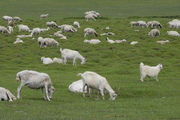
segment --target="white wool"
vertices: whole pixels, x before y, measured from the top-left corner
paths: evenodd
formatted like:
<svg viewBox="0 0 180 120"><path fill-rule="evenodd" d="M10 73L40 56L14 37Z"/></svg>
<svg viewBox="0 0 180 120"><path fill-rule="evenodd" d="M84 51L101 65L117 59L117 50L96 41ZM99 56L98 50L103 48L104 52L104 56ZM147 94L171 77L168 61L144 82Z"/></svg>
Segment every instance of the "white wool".
<svg viewBox="0 0 180 120"><path fill-rule="evenodd" d="M160 35L160 31L157 29L153 29L147 34L152 37L156 37Z"/></svg>
<svg viewBox="0 0 180 120"><path fill-rule="evenodd" d="M30 35L18 35L15 37L19 38L23 38L32 37L31 33Z"/></svg>
<svg viewBox="0 0 180 120"><path fill-rule="evenodd" d="M46 18L50 15L48 14L41 14L40 17L42 19Z"/></svg>
<svg viewBox="0 0 180 120"><path fill-rule="evenodd" d="M12 18L14 19L13 20L18 22L22 22L22 19L20 17L16 16Z"/></svg>
<svg viewBox="0 0 180 120"><path fill-rule="evenodd" d="M52 64L53 62L53 60L51 58L47 57L41 57L41 62L42 60L43 64Z"/></svg>
<svg viewBox="0 0 180 120"><path fill-rule="evenodd" d="M30 28L26 25L21 24L19 25L18 26L19 32L23 31L27 31L30 32Z"/></svg>
<svg viewBox="0 0 180 120"><path fill-rule="evenodd" d="M94 30L96 29L90 28L85 28L84 31L84 37L86 37L86 36L91 34L97 37L98 35L96 31Z"/></svg>
<svg viewBox="0 0 180 120"><path fill-rule="evenodd" d="M130 44L130 45L134 45L138 43L137 41L132 41Z"/></svg>
<svg viewBox="0 0 180 120"><path fill-rule="evenodd" d="M117 43L115 41L110 39L107 37L106 36L106 41L111 44Z"/></svg>
<svg viewBox="0 0 180 120"><path fill-rule="evenodd" d="M74 21L73 25L78 28L80 28L80 26L79 22L75 21Z"/></svg>
<svg viewBox="0 0 180 120"><path fill-rule="evenodd" d="M172 36L176 36L180 37L180 34L176 31L167 31L168 35Z"/></svg>
<svg viewBox="0 0 180 120"><path fill-rule="evenodd" d="M16 100L16 98L8 89L1 87L0 88L0 101L7 101L12 102L10 101Z"/></svg>
<svg viewBox="0 0 180 120"><path fill-rule="evenodd" d="M164 40L166 41L158 41L156 42L162 45L165 44L169 42L169 40Z"/></svg>
<svg viewBox="0 0 180 120"><path fill-rule="evenodd" d="M61 31L66 32L77 32L77 29L75 28L71 25L64 24L60 26L57 27L61 29Z"/></svg>
<svg viewBox="0 0 180 120"><path fill-rule="evenodd" d="M57 26L56 22L52 21L48 22L46 22L46 26L49 27L51 27L58 28L58 24Z"/></svg>
<svg viewBox="0 0 180 120"><path fill-rule="evenodd" d="M85 43L95 44L99 44L101 41L98 39L92 39L90 40L84 40Z"/></svg>
<svg viewBox="0 0 180 120"><path fill-rule="evenodd" d="M67 39L67 37L62 34L61 35L62 31L58 31L54 33L54 36L59 37L61 39Z"/></svg>
<svg viewBox="0 0 180 120"><path fill-rule="evenodd" d="M23 40L19 39L21 38L16 38L16 42L15 40L14 44L20 43L24 43Z"/></svg>
<svg viewBox="0 0 180 120"><path fill-rule="evenodd" d="M9 21L13 19L11 16L3 16L2 18L4 19L2 20Z"/></svg>
<svg viewBox="0 0 180 120"><path fill-rule="evenodd" d="M68 90L69 88L69 91L77 93L83 93L83 82L81 78L80 80L76 81L69 85ZM87 86L85 89L85 92L87 92Z"/></svg>
<svg viewBox="0 0 180 120"><path fill-rule="evenodd" d="M63 63L62 59L58 58L54 57L56 58L53 58L53 63L63 64L61 63Z"/></svg>

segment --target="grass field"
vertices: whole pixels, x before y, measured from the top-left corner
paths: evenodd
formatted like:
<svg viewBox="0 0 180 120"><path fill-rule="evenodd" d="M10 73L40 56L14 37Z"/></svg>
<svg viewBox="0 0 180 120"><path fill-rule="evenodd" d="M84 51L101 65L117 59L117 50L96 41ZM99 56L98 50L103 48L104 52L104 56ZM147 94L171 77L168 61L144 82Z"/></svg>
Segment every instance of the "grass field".
<svg viewBox="0 0 180 120"><path fill-rule="evenodd" d="M89 1L76 0L76 2L61 0L61 3L57 0L52 0L53 2L46 0L31 1L19 0L0 0L0 16L5 15L17 15L23 18L23 24L28 25L31 29L35 27L45 28L45 22L55 19L58 25L65 24L71 24L76 20L80 22L81 26L77 33L65 33L69 40L64 40L54 37L60 43L60 47L78 50L81 54L87 58L87 63L81 66L78 60L77 66L73 66L70 60L67 65L57 64L43 65L40 60L41 56L52 57L60 57L59 48L53 47L39 49L37 41L37 36L34 41L29 38L23 39L25 44L13 45L17 34L29 34L26 32L18 33L17 27L10 36L2 34L0 34L0 86L4 87L10 90L13 94L17 94L17 88L20 83L17 83L15 79L17 72L27 69L48 73L49 74L56 89L51 102L43 100L41 90L32 90L26 87L22 88L22 99L11 102L0 102L0 120L180 120L180 62L180 38L169 36L165 33L169 30L177 30L180 34L180 29L170 29L166 23L175 18L161 17L135 17L125 18L129 16L171 16L180 14L178 0L153 0L149 1L141 0L120 0L113 1L103 0L93 0L93 3ZM72 93L68 91L68 87L72 82L80 79L76 73L87 71L94 71L107 78L113 89L117 92L118 96L115 101L109 101L109 95L106 95L106 100L96 100L95 96L83 98L81 94ZM98 37L102 42L97 45L92 45L83 43L84 38L83 33L84 28L89 27L95 28L98 33L108 32L102 29L110 25L110 31L117 34L109 37L112 39L125 39L128 41L123 44L110 44L105 41L105 37ZM139 63L141 62L151 65L163 64L163 68L159 75L159 83L152 79L150 81L140 82ZM150 30L150 28L131 28L129 22L135 20L143 20L148 21L153 20L157 20L161 22L163 26L160 37L152 38L146 35ZM74 16L81 17L85 11L91 9L98 10L105 18L87 22L83 19L79 18L69 18ZM39 35L43 37L50 37L58 29L52 29ZM48 19L42 20L39 19L39 15L47 11L51 15ZM169 40L169 44L161 45L156 43L157 40ZM138 41L139 43L133 47L128 44L132 41ZM0 25L6 26L8 23L0 19ZM92 36L88 36L87 39L95 38ZM141 31L135 32L136 29ZM70 8L66 8L69 4ZM126 17L124 18L117 18L119 17Z"/></svg>

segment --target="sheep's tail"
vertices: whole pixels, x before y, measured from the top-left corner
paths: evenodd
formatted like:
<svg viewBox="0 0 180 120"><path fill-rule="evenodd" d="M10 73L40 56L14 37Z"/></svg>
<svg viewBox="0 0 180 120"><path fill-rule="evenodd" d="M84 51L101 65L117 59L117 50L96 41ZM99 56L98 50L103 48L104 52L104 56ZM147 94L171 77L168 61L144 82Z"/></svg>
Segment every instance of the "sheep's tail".
<svg viewBox="0 0 180 120"><path fill-rule="evenodd" d="M62 50L64 49L60 48L60 52L64 51Z"/></svg>
<svg viewBox="0 0 180 120"><path fill-rule="evenodd" d="M77 76L82 76L82 73L78 73Z"/></svg>
<svg viewBox="0 0 180 120"><path fill-rule="evenodd" d="M143 68L144 64L142 61L140 64L140 71L142 71L142 66Z"/></svg>

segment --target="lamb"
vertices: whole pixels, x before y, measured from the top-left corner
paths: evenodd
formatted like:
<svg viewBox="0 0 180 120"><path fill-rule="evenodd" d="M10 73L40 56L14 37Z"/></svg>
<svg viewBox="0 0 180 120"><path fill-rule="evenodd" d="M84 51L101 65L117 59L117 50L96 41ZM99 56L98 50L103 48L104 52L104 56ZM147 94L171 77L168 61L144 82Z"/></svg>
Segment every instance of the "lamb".
<svg viewBox="0 0 180 120"><path fill-rule="evenodd" d="M49 27L51 27L58 28L58 24L57 26L56 22L52 21L50 22L46 22L46 26Z"/></svg>
<svg viewBox="0 0 180 120"><path fill-rule="evenodd" d="M17 90L17 98L20 99L21 97L21 90L23 86L26 86L32 89L41 89L42 91L42 92L44 99L48 98L47 99L49 102L52 97L53 93L55 90L55 89L52 85L51 79L50 79L49 75L45 73L41 73L36 71L28 70L24 70L19 72L16 74L16 80L21 82L20 85ZM44 94L44 89L45 87L46 96L46 98Z"/></svg>
<svg viewBox="0 0 180 120"><path fill-rule="evenodd" d="M24 31L30 32L30 28L26 25L21 24L19 25L18 26L19 32Z"/></svg>
<svg viewBox="0 0 180 120"><path fill-rule="evenodd" d="M77 29L75 28L71 25L69 25L65 24L58 27L62 30L60 31L67 32L77 32Z"/></svg>
<svg viewBox="0 0 180 120"><path fill-rule="evenodd" d="M3 16L2 18L4 19L2 20L9 21L13 19L11 16Z"/></svg>
<svg viewBox="0 0 180 120"><path fill-rule="evenodd" d="M152 37L156 37L160 35L160 31L157 29L153 29L147 34Z"/></svg>
<svg viewBox="0 0 180 120"><path fill-rule="evenodd" d="M148 76L149 79L149 77L153 77L157 80L155 81L160 81L158 79L158 75L162 68L163 68L162 64L158 64L157 66L152 66L144 65L141 61L140 66L140 72L141 78L139 79L143 82L145 77Z"/></svg>
<svg viewBox="0 0 180 120"><path fill-rule="evenodd" d="M19 39L21 38L16 38L16 41L12 44L23 43L24 43L23 40Z"/></svg>
<svg viewBox="0 0 180 120"><path fill-rule="evenodd" d="M41 14L40 17L42 19L46 18L50 15L48 14Z"/></svg>
<svg viewBox="0 0 180 120"><path fill-rule="evenodd" d="M180 34L176 31L167 31L168 35L172 36L176 36L180 37Z"/></svg>
<svg viewBox="0 0 180 120"><path fill-rule="evenodd" d="M85 28L84 31L84 37L85 37L90 34L91 34L97 37L98 35L96 31L94 30L96 29L90 28Z"/></svg>
<svg viewBox="0 0 180 120"><path fill-rule="evenodd" d="M131 21L130 23L131 27L136 26L138 26L138 22L134 21Z"/></svg>
<svg viewBox="0 0 180 120"><path fill-rule="evenodd" d="M22 19L19 17L15 16L14 18L13 16L13 20L18 22L22 22Z"/></svg>
<svg viewBox="0 0 180 120"><path fill-rule="evenodd" d="M138 43L137 41L132 41L130 44L130 45L134 45Z"/></svg>
<svg viewBox="0 0 180 120"><path fill-rule="evenodd" d="M164 40L166 41L158 41L156 42L162 45L165 44L169 42L169 40Z"/></svg>
<svg viewBox="0 0 180 120"><path fill-rule="evenodd" d="M11 30L9 30L5 27L4 26L0 26L0 32L2 33L11 34ZM9 29L11 29L10 27Z"/></svg>
<svg viewBox="0 0 180 120"><path fill-rule="evenodd" d="M66 64L67 60L68 59L72 59L73 61L73 65L76 65L76 60L79 59L81 60L81 64L85 64L86 59L77 51L68 49L64 49L60 48L61 56L63 63Z"/></svg>
<svg viewBox="0 0 180 120"><path fill-rule="evenodd" d="M43 64L52 64L53 62L54 61L50 58L49 57L45 58L46 57L41 57L41 62L42 60Z"/></svg>
<svg viewBox="0 0 180 120"><path fill-rule="evenodd" d="M53 58L53 63L63 64L61 63L63 63L62 59L58 58L54 57L56 58Z"/></svg>
<svg viewBox="0 0 180 120"><path fill-rule="evenodd" d="M0 88L0 101L7 101L12 102L10 101L16 100L16 98L8 89L1 87Z"/></svg>
<svg viewBox="0 0 180 120"><path fill-rule="evenodd" d="M74 21L73 25L78 28L80 28L80 26L79 22L75 21Z"/></svg>
<svg viewBox="0 0 180 120"><path fill-rule="evenodd" d="M90 40L84 40L85 43L95 44L99 44L101 41L98 39L92 39Z"/></svg>
<svg viewBox="0 0 180 120"><path fill-rule="evenodd" d="M110 96L110 100L116 100L114 99L118 96L117 95L113 89L111 87L105 77L102 76L94 72L88 71L87 71L83 73L78 73L78 76L81 76L83 83L83 95L85 98L85 88L87 85L87 91L90 96L90 93L89 88L96 89L100 91L103 101L104 99L104 90L107 90L108 91Z"/></svg>
<svg viewBox="0 0 180 120"><path fill-rule="evenodd" d="M80 80L76 81L69 85L68 90L69 88L69 91L76 93L83 93L83 82L81 78ZM85 92L87 92L87 86L85 89Z"/></svg>
<svg viewBox="0 0 180 120"><path fill-rule="evenodd" d="M61 39L67 39L67 37L62 34L61 35L62 31L56 31L58 32L54 33L54 36L59 37Z"/></svg>

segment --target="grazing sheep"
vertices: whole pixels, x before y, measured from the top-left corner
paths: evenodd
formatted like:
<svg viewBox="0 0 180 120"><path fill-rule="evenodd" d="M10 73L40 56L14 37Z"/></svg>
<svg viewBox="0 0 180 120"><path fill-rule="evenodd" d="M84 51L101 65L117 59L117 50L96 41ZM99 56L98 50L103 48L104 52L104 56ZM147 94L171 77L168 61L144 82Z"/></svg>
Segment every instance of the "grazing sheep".
<svg viewBox="0 0 180 120"><path fill-rule="evenodd" d="M80 26L79 22L75 21L74 21L73 25L78 28L80 28Z"/></svg>
<svg viewBox="0 0 180 120"><path fill-rule="evenodd" d="M34 35L39 35L41 31L41 29L39 28L33 28L32 32L31 33L32 37Z"/></svg>
<svg viewBox="0 0 180 120"><path fill-rule="evenodd" d="M131 27L138 26L138 22L132 21L130 23Z"/></svg>
<svg viewBox="0 0 180 120"><path fill-rule="evenodd" d="M142 28L146 27L145 28L148 26L147 25L145 21L137 21L138 26Z"/></svg>
<svg viewBox="0 0 180 120"><path fill-rule="evenodd" d="M139 79L143 82L145 77L147 76L149 77L153 77L157 80L155 81L160 81L158 79L158 75L162 68L163 68L162 64L158 64L157 66L152 66L144 65L141 61L140 66L140 71L141 79Z"/></svg>
<svg viewBox="0 0 180 120"><path fill-rule="evenodd" d="M53 58L53 63L63 64L61 63L63 63L62 59L58 58L54 57L56 58Z"/></svg>
<svg viewBox="0 0 180 120"><path fill-rule="evenodd" d="M24 43L23 40L19 39L21 38L16 38L16 41L12 44L23 43Z"/></svg>
<svg viewBox="0 0 180 120"><path fill-rule="evenodd" d="M61 39L67 39L67 37L62 34L61 35L62 31L56 31L58 32L54 33L54 36L59 37Z"/></svg>
<svg viewBox="0 0 180 120"><path fill-rule="evenodd" d="M87 71L83 73L79 73L78 76L81 76L83 83L83 95L85 98L85 88L87 85L87 91L90 96L90 93L89 88L95 89L99 90L104 101L104 90L107 90L108 91L110 96L110 100L116 100L114 99L118 96L117 95L113 89L111 87L105 77L102 76L94 72L88 71Z"/></svg>
<svg viewBox="0 0 180 120"><path fill-rule="evenodd" d="M17 90L17 98L20 99L21 97L21 90L23 86L26 86L32 89L41 89L42 91L42 93L45 100L46 98L47 96L47 99L49 102L52 97L53 93L55 89L52 85L51 79L50 78L48 74L44 73L42 73L30 70L24 70L19 72L16 75L16 80L21 82L21 83ZM45 87L46 96L45 98L44 92L44 89Z"/></svg>
<svg viewBox="0 0 180 120"><path fill-rule="evenodd" d="M83 93L83 82L81 78L80 80L76 81L69 85L68 90L69 88L69 91L76 93ZM87 86L85 89L85 92L87 92Z"/></svg>
<svg viewBox="0 0 180 120"><path fill-rule="evenodd" d="M38 37L38 43L40 48L50 46L54 46L54 44L57 48L59 45L59 43L55 40L52 38L48 38Z"/></svg>
<svg viewBox="0 0 180 120"><path fill-rule="evenodd" d="M160 35L160 31L157 29L153 29L147 34L152 37L156 37Z"/></svg>
<svg viewBox="0 0 180 120"><path fill-rule="evenodd" d="M46 22L46 26L49 27L51 27L58 28L58 24L57 26L56 22L52 21L50 22Z"/></svg>
<svg viewBox="0 0 180 120"><path fill-rule="evenodd" d="M3 16L2 18L4 19L2 20L9 21L13 19L11 16Z"/></svg>
<svg viewBox="0 0 180 120"><path fill-rule="evenodd" d="M41 62L42 60L43 64L52 64L53 62L54 61L50 58L49 57L45 58L46 57L41 57Z"/></svg>
<svg viewBox="0 0 180 120"><path fill-rule="evenodd" d="M132 41L130 44L130 45L134 45L138 43L137 41Z"/></svg>
<svg viewBox="0 0 180 120"><path fill-rule="evenodd" d="M64 64L66 64L67 60L68 59L73 60L73 65L76 65L76 60L79 59L81 60L81 64L85 64L86 59L77 51L68 49L64 49L60 48L61 56L62 59Z"/></svg>
<svg viewBox="0 0 180 120"><path fill-rule="evenodd" d="M26 25L21 24L19 25L18 26L19 32L24 31L30 32L30 28Z"/></svg>
<svg viewBox="0 0 180 120"><path fill-rule="evenodd" d="M101 41L98 39L92 39L90 40L84 40L84 43L97 44L99 44Z"/></svg>
<svg viewBox="0 0 180 120"><path fill-rule="evenodd" d="M62 30L60 31L67 32L77 32L77 29L75 28L71 25L69 25L65 24L58 27Z"/></svg>
<svg viewBox="0 0 180 120"><path fill-rule="evenodd" d="M46 18L50 15L48 14L41 14L40 17L42 19Z"/></svg>
<svg viewBox="0 0 180 120"><path fill-rule="evenodd" d="M169 42L169 40L164 40L166 41L158 41L156 42L162 45L165 44Z"/></svg>
<svg viewBox="0 0 180 120"><path fill-rule="evenodd" d="M90 13L92 14L89 14L85 15L85 17L86 21L91 20L92 20L96 21L97 15Z"/></svg>
<svg viewBox="0 0 180 120"><path fill-rule="evenodd" d="M16 100L16 98L9 90L2 87L0 87L0 101L7 101L12 102L10 101Z"/></svg>
<svg viewBox="0 0 180 120"><path fill-rule="evenodd" d="M85 37L90 34L91 34L97 37L98 35L96 31L94 30L96 29L90 28L85 28L84 31L84 37Z"/></svg>
<svg viewBox="0 0 180 120"><path fill-rule="evenodd" d="M176 31L167 31L168 35L172 36L176 36L180 37L180 34Z"/></svg>
<svg viewBox="0 0 180 120"><path fill-rule="evenodd" d="M106 36L106 41L110 43L111 44L115 43L115 41L110 39L107 37Z"/></svg>
<svg viewBox="0 0 180 120"><path fill-rule="evenodd" d="M13 16L13 20L18 22L22 22L22 19L19 17L15 16L14 18Z"/></svg>

